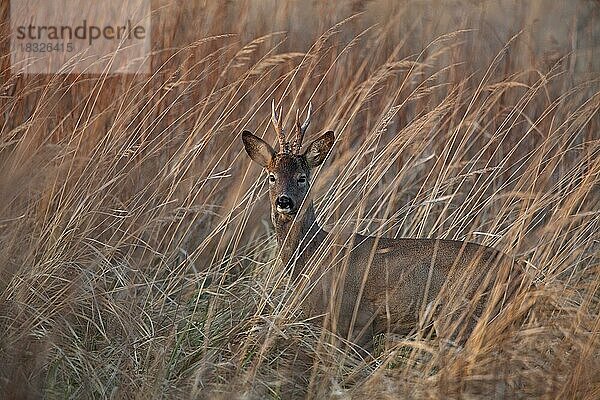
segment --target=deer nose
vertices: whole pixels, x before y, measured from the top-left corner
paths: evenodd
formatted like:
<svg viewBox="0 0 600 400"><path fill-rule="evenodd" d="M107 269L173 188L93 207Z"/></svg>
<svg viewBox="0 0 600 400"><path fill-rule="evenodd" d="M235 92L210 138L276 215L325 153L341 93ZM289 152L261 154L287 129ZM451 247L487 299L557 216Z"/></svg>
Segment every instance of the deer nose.
<svg viewBox="0 0 600 400"><path fill-rule="evenodd" d="M278 209L287 210L291 210L293 207L293 203L291 198L287 196L283 195L280 196L276 198L275 204Z"/></svg>

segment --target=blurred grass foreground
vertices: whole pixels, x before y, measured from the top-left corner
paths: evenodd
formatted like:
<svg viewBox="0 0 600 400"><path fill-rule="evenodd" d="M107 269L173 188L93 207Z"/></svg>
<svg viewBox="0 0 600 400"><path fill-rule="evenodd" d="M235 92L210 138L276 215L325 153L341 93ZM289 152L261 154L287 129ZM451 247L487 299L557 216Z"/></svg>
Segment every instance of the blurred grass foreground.
<svg viewBox="0 0 600 400"><path fill-rule="evenodd" d="M11 71L8 1L0 5L0 398L74 398L187 398L478 399L537 398L600 399L600 192L600 3L596 1L401 1L279 2L274 0L238 2L153 0L151 74L104 75L98 74L24 75ZM374 358L366 360L327 341L322 331L299 313L287 275L276 259L277 249L270 220L264 175L245 155L238 135L245 127L275 143L269 120L272 98L282 101L289 125L293 111L311 101L315 108L307 142L328 128L336 131L337 141L313 188L319 221L327 227L346 227L365 234L463 239L493 246L523 261L536 284L529 294L530 307L524 315L505 314L493 325L481 327L461 350L416 332L404 338L381 338Z"/></svg>

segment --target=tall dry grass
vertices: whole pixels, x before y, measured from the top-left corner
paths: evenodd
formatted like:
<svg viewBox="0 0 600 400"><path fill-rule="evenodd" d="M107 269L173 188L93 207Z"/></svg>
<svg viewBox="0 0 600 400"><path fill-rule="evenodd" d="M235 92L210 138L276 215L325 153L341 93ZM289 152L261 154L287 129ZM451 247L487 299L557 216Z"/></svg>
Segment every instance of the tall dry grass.
<svg viewBox="0 0 600 400"><path fill-rule="evenodd" d="M490 2L456 1L439 6L428 2L361 1L305 4L301 2L176 2L154 1L152 75L107 76L71 75L23 76L10 71L7 3L0 4L2 39L0 97L0 384L5 398L229 398L232 393L241 398L561 398L592 399L600 397L598 365L600 230L599 12L598 2ZM246 127L274 142L268 122L270 99L280 99L289 113L311 100L315 108L309 135L332 128L339 138L313 189L320 221L329 229L345 228L369 234L466 239L496 247L523 260L537 285L527 293L527 304L518 304L489 325L480 327L462 350L418 333L404 338L381 338L374 359L364 360L347 348L336 346L298 312L294 287L276 259L277 251L269 219L265 180L242 152L239 134Z"/></svg>

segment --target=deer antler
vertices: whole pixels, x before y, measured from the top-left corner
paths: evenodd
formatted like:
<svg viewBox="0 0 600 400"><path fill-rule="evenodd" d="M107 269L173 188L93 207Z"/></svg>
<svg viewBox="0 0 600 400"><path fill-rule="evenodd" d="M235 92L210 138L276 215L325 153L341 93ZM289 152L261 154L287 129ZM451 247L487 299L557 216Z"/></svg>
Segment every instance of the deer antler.
<svg viewBox="0 0 600 400"><path fill-rule="evenodd" d="M292 149L294 153L298 154L300 152L304 135L310 123L311 112L312 108L312 105L309 101L309 105L306 118L304 122L300 124L299 114L299 110L297 110L295 123L296 135Z"/></svg>
<svg viewBox="0 0 600 400"><path fill-rule="evenodd" d="M278 114L275 108L275 101L273 98L272 105L272 110L271 121L276 132L281 151L285 153L289 152L289 145L286 140L282 121L283 115L281 106Z"/></svg>

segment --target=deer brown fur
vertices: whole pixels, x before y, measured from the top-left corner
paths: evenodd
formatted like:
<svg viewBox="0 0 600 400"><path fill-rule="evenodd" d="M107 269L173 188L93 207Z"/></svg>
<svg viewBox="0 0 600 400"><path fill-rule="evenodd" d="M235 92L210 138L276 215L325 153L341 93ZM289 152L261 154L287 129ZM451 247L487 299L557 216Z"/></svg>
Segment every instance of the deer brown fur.
<svg viewBox="0 0 600 400"><path fill-rule="evenodd" d="M312 171L324 161L334 143L334 134L330 130L309 144L305 152L301 153L301 141L309 122L310 114L302 126L296 116L296 139L292 147L286 142L281 121L281 109L278 116L273 103L272 118L282 152L276 153L270 145L247 131L242 132L242 140L249 157L265 168L268 174L271 216L280 249L280 260L291 269L292 280L296 282L308 274L309 290L302 304L302 311L310 318L319 318L331 330L368 350L374 333L387 333L406 334L431 319L438 335L456 338L459 333L467 337L489 304L494 303L495 313L504 301L525 285L525 275L513 259L492 248L463 241L431 239L393 239L355 234L341 245L332 247L330 234L319 226L309 191ZM314 255L325 250L331 254L320 258L317 266Z"/></svg>

